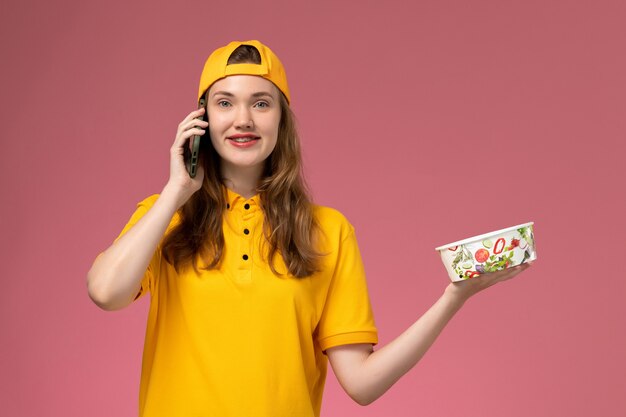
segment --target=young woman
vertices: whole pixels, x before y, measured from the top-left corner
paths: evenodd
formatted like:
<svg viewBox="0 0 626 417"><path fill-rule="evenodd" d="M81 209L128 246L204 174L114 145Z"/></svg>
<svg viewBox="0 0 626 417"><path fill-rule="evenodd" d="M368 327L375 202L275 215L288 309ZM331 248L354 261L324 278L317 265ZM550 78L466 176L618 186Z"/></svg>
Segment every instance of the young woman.
<svg viewBox="0 0 626 417"><path fill-rule="evenodd" d="M328 358L342 387L361 406L375 401L419 361L451 318L472 295L527 268L528 264L449 285L441 297L423 316L392 342L374 352L378 337L353 226L336 210L311 204L302 179L299 141L289 104L290 95L283 66L274 53L259 41L234 42L213 52L207 60L201 76L198 99L206 98L206 107L192 112L180 123L170 154L170 178L161 193L144 199L114 243L97 257L87 276L89 297L104 310L119 310L149 292L151 296L141 374L139 415L143 417L170 416L299 416L319 416ZM192 135L203 135L198 174L192 179L185 168L184 151Z"/></svg>

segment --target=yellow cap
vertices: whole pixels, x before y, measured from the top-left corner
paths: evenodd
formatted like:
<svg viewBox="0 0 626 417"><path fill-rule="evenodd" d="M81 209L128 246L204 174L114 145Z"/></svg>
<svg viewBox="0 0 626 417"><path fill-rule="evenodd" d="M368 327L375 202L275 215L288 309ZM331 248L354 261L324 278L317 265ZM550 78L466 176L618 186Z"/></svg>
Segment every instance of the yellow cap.
<svg viewBox="0 0 626 417"><path fill-rule="evenodd" d="M200 79L198 94L198 101L212 84L216 81L231 75L256 75L267 79L274 83L285 96L290 104L290 96L284 67L276 55L266 46L256 40L251 40L243 42L234 41L223 47L217 49L209 56L205 63ZM228 60L235 49L242 45L249 45L253 46L258 50L261 57L261 64L245 63L227 65Z"/></svg>

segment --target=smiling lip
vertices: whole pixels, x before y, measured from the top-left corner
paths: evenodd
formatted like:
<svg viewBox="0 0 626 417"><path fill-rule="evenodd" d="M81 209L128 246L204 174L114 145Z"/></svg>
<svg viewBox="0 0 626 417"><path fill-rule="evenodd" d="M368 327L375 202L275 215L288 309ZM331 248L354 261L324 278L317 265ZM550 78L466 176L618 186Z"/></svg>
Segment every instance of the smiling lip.
<svg viewBox="0 0 626 417"><path fill-rule="evenodd" d="M236 135L229 136L228 139L249 138L254 139L258 139L259 137L253 134L234 134Z"/></svg>
<svg viewBox="0 0 626 417"><path fill-rule="evenodd" d="M246 148L255 145L258 140L261 138L252 134L236 134L228 137L227 138L232 145L239 148Z"/></svg>

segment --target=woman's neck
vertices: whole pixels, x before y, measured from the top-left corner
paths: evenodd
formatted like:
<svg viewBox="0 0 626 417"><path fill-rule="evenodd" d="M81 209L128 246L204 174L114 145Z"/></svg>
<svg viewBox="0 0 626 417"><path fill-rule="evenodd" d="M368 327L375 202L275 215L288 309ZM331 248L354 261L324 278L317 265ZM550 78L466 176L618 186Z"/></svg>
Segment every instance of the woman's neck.
<svg viewBox="0 0 626 417"><path fill-rule="evenodd" d="M247 199L252 197L257 194L257 187L261 178L263 170L263 166L246 167L244 168L222 163L221 170L222 179L227 188Z"/></svg>

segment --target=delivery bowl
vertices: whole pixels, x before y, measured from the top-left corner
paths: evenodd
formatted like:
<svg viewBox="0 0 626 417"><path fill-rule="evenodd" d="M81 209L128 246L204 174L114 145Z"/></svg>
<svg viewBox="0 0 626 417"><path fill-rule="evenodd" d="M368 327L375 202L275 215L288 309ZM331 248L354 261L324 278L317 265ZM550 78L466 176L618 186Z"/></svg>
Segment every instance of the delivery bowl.
<svg viewBox="0 0 626 417"><path fill-rule="evenodd" d="M450 278L453 282L465 280L483 274L513 267L536 259L536 251L533 230L533 222L527 223L476 236L435 248L440 253L442 260Z"/></svg>

